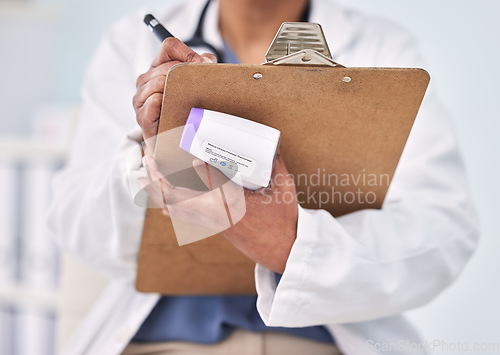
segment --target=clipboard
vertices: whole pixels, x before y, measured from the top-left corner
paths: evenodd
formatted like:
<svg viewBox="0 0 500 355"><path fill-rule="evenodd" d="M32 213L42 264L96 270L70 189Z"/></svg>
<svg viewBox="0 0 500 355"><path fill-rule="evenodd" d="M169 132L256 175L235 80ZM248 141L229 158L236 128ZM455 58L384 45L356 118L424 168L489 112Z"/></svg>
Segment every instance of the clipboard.
<svg viewBox="0 0 500 355"><path fill-rule="evenodd" d="M171 69L167 77L159 126L159 134L183 126L192 107L214 110L242 117L279 129L281 133L280 147L288 170L294 176L299 200L302 207L312 209L323 208L336 217L359 210L381 208L386 194L429 82L429 75L424 69L380 68L347 68L332 61L325 40L322 44L323 52L308 35L301 41L310 43L295 43L300 36L290 35L291 29L309 31L312 24L285 23L279 31L267 56L268 62L263 65L207 64L180 64ZM138 263L136 285L137 291L177 295L255 294L254 271L255 263L241 253L220 234L179 248L170 218L163 215L160 209L147 208ZM155 149L155 159L160 167L172 152L172 143L158 136ZM197 174L193 169L178 179L185 183L192 176L194 185ZM325 195L325 191L336 198L324 202L317 198ZM351 198L362 193L365 199Z"/></svg>

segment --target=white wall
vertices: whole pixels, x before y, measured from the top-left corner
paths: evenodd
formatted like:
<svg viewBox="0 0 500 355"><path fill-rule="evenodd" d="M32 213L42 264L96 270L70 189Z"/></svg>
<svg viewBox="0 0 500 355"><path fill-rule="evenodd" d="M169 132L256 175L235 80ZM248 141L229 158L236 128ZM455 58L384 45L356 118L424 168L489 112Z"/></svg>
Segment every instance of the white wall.
<svg viewBox="0 0 500 355"><path fill-rule="evenodd" d="M498 44L500 4L499 0L337 0L346 5L395 20L410 29L418 39L429 63L429 70L443 101L454 117L463 153L469 173L471 190L477 205L482 223L482 240L478 251L460 279L449 289L428 306L411 313L426 339L453 342L500 342L500 307L496 304L500 297L500 283L496 274L500 268L497 252L500 248L500 208L498 203L500 174L499 161L500 101L497 97L500 74L500 48ZM176 1L166 0L135 1L131 0L33 0L37 8L0 6L0 76L2 80L0 88L0 134L23 134L31 130L33 113L42 105L49 102L73 104L78 102L79 87L85 66L97 44L100 35L108 23L134 8ZM21 30L17 30L20 18L28 20Z"/></svg>
<svg viewBox="0 0 500 355"><path fill-rule="evenodd" d="M471 190L479 212L482 226L482 239L478 250L460 279L432 303L411 313L411 317L418 325L425 338L430 341L464 342L474 346L474 342L500 343L500 280L498 276L500 269L500 207L499 203L500 159L500 105L498 84L500 79L500 48L498 44L500 4L499 0L377 0L337 0L347 5L397 21L413 32L418 39L429 64L429 71L442 100L454 117L457 132L468 171ZM476 354L488 353L484 351Z"/></svg>
<svg viewBox="0 0 500 355"><path fill-rule="evenodd" d="M33 118L40 107L47 103L53 103L71 105L77 104L79 100L79 88L87 65L103 33L107 27L122 16L143 7L154 7L159 4L174 3L180 0L105 0L27 0L21 2L14 0L0 3L0 136L7 134L26 134L32 132Z"/></svg>

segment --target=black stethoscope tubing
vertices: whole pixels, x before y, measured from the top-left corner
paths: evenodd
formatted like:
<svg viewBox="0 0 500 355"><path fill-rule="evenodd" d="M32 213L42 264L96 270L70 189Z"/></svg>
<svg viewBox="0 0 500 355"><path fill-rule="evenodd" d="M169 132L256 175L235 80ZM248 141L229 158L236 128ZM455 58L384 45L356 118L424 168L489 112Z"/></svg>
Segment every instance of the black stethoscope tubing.
<svg viewBox="0 0 500 355"><path fill-rule="evenodd" d="M185 40L185 44L190 47L202 47L206 48L210 51L216 56L219 63L224 63L224 57L223 53L210 44L206 42L203 38L203 28L205 17L211 0L209 0L204 7L200 15L197 27L191 39L186 41Z"/></svg>
<svg viewBox="0 0 500 355"><path fill-rule="evenodd" d="M203 38L203 29L205 17L211 0L208 0L201 13L199 19L198 24L193 35L191 39L185 41L185 44L190 47L203 47L207 49L213 53L216 57L219 63L224 63L225 59L223 53L212 45L206 42ZM308 22L310 15L310 1L308 1L305 9L302 15L301 22Z"/></svg>

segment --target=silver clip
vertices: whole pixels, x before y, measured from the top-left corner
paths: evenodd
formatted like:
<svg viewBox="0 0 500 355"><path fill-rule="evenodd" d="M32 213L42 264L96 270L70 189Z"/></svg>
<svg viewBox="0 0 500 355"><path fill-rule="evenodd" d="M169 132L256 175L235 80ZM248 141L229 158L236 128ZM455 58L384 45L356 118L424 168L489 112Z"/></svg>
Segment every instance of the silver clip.
<svg viewBox="0 0 500 355"><path fill-rule="evenodd" d="M284 22L278 31L266 55L266 64L272 64L276 65L287 64L294 64L338 66L342 67L341 65L332 61L332 57L325 37L322 29L320 25L315 23L299 22Z"/></svg>
<svg viewBox="0 0 500 355"><path fill-rule="evenodd" d="M321 66L344 67L331 59L314 50L309 49L305 49L294 53L274 60L269 62L264 63L264 65L302 65Z"/></svg>

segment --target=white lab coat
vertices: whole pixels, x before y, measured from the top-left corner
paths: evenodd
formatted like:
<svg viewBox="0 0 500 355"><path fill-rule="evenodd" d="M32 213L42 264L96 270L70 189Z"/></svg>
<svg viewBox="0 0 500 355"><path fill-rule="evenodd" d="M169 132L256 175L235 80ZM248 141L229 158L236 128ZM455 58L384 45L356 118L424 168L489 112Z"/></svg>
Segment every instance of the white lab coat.
<svg viewBox="0 0 500 355"><path fill-rule="evenodd" d="M363 210L336 219L324 210L299 209L298 234L281 281L276 289L273 272L261 266L256 266L257 308L265 323L270 326L298 327L322 324L328 328L345 354L380 354L372 345L402 342L418 343L420 338L400 313L427 303L449 285L459 274L474 250L478 238L476 217L467 192L464 170L449 116L436 100L431 89L427 94L405 149L382 210ZM122 351L159 299L159 295L138 293L134 289L136 264L145 210L133 204L127 180L127 173L139 168L140 156L135 162L126 159L129 149L136 146L139 134L132 105L136 78L148 69L159 48L159 43L142 22L143 11L118 23L107 33L91 64L84 83L81 117L75 139L70 162L54 183L54 200L48 218L49 226L62 249L108 276L113 280L68 345L65 354L116 354ZM335 60L348 66L425 67L412 37L398 27L385 21L366 17L327 1L313 0L311 20L322 25ZM154 12L172 33L185 40L192 36L205 0L193 0ZM217 47L222 43L217 28L217 2L210 6L205 23L205 39Z"/></svg>

